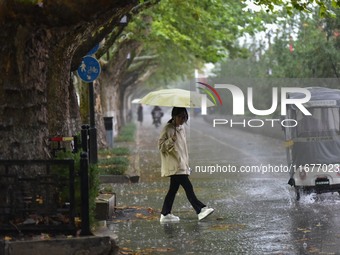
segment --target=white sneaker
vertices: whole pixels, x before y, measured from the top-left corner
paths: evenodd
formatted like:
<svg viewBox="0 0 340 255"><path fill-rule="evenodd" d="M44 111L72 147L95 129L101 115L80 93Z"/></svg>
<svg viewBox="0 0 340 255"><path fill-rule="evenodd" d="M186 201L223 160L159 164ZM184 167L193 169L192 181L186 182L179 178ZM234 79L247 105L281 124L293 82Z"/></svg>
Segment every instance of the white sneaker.
<svg viewBox="0 0 340 255"><path fill-rule="evenodd" d="M198 220L201 220L205 218L214 212L214 209L212 208L211 208L206 207L202 208L200 213L198 215Z"/></svg>
<svg viewBox="0 0 340 255"><path fill-rule="evenodd" d="M160 220L161 223L170 222L179 222L180 220L180 218L179 217L172 214L167 214L165 217L162 213L161 215Z"/></svg>

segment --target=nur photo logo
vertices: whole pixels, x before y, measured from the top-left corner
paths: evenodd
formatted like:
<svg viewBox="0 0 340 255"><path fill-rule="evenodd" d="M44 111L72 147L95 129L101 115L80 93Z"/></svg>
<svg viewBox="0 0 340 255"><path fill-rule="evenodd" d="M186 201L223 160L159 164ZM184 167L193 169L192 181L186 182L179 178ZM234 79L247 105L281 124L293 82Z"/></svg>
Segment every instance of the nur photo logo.
<svg viewBox="0 0 340 255"><path fill-rule="evenodd" d="M309 90L305 88L287 87L272 87L271 94L271 106L267 109L256 109L254 105L254 98L253 88L249 87L248 86L246 96L238 86L230 84L215 84L214 87L206 83L200 82L196 82L204 87L198 87L202 94L201 107L201 115L207 115L207 94L210 100L212 100L216 107L217 101L221 107L223 105L221 97L216 89L223 89L220 91L225 91L232 95L232 110L233 116L240 115L245 116L246 110L256 116L268 116L274 113L278 109L279 105L281 109L280 114L282 116L286 116L286 110L288 105L292 105L297 109L298 109L306 116L312 115L305 106L304 104L308 103L311 98L311 94ZM213 126L220 125L230 124L231 126L236 125L240 125L254 127L262 127L265 122L269 122L273 128L275 122L280 122L282 126L296 126L298 121L291 119L254 119L239 121L237 122L232 119L228 120L219 118L221 119L213 119ZM288 96L292 93L298 93L303 96L299 98L291 98Z"/></svg>
<svg viewBox="0 0 340 255"><path fill-rule="evenodd" d="M216 106L217 104L216 97L220 105L224 105L223 104L222 100L219 94L216 90L215 88L208 84L201 82L196 82L199 84L205 87L197 87L200 92L202 93L201 106L201 113L202 115L206 115L207 111L207 94L209 97Z"/></svg>

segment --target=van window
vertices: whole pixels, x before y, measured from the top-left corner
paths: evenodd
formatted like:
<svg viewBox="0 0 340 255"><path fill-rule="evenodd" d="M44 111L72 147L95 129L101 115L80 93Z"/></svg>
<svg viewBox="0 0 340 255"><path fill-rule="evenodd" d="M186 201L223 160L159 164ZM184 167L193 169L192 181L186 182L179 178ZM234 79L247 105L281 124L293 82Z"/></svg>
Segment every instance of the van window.
<svg viewBox="0 0 340 255"><path fill-rule="evenodd" d="M308 110L311 112L312 116L305 116L301 111L296 112L296 117L298 122L297 127L297 137L312 137L325 136L340 135L339 108L309 108Z"/></svg>

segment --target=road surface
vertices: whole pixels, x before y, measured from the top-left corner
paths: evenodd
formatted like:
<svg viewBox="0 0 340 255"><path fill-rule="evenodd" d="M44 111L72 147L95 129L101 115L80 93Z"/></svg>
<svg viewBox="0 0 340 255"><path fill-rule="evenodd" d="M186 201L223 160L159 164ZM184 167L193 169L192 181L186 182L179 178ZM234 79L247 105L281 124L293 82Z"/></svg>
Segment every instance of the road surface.
<svg viewBox="0 0 340 255"><path fill-rule="evenodd" d="M152 126L148 117L138 129L137 150L141 172L141 181L137 184L112 184L117 196L118 207L116 219L108 223L110 230L118 236L117 242L121 249L121 254L222 254L340 254L340 218L338 214L340 207L339 194L305 195L297 202L292 188L287 184L288 174L283 171L286 163L284 146L281 140L243 132L225 127L213 128L211 123L205 121L200 117L190 119L190 123L187 127L192 173L191 177L197 197L209 206L215 208L215 212L205 220L198 222L197 217L186 198L183 189L179 191L174 204L173 213L181 218L180 223L159 224L159 212L168 187L168 178L160 178L160 161L157 149L157 141L160 129ZM260 169L264 172L250 172L250 169ZM168 119L165 115L162 125ZM271 174L269 169L277 169Z"/></svg>

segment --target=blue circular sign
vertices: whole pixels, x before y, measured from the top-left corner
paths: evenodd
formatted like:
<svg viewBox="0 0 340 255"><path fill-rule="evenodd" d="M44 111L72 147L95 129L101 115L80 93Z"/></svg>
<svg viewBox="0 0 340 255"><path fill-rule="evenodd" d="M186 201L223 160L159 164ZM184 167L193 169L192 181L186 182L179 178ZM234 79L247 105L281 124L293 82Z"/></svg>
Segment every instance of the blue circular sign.
<svg viewBox="0 0 340 255"><path fill-rule="evenodd" d="M90 56L86 56L84 57L83 57L82 61L77 71L78 75L83 81L88 83L92 82L96 79L97 79L101 71L101 69L100 64L96 58Z"/></svg>

